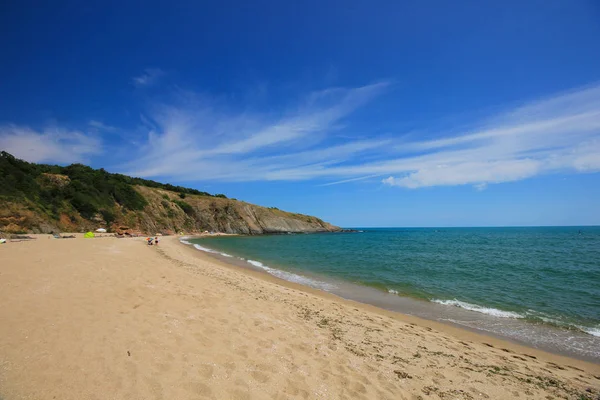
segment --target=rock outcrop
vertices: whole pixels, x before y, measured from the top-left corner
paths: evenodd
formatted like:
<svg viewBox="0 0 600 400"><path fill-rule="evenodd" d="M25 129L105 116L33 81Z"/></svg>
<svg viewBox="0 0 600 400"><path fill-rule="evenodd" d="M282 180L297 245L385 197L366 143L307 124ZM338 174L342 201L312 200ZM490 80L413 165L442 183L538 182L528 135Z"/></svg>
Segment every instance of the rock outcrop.
<svg viewBox="0 0 600 400"><path fill-rule="evenodd" d="M315 217L299 214L290 213L273 208L267 208L236 200L221 198L189 195L182 199L175 193L159 189L137 186L136 190L140 192L149 203L143 210L135 213L136 221L130 216L129 225L145 232L195 232L212 231L241 234L297 233L333 232L341 229Z"/></svg>

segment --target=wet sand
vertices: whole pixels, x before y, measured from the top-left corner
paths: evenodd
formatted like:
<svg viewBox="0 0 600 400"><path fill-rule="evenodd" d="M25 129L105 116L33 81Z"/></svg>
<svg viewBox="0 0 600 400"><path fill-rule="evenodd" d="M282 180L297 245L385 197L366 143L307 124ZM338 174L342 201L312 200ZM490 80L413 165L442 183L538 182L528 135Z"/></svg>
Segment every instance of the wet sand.
<svg viewBox="0 0 600 400"><path fill-rule="evenodd" d="M205 255L220 261L240 268L253 270L305 286L334 294L342 298L352 300L371 305L387 310L415 316L428 320L437 321L474 332L560 355L600 364L600 338L581 331L571 330L544 324L539 324L517 318L503 318L459 307L402 296L374 288L304 271L291 272L287 269L272 268L261 263L255 265L256 261L248 260L219 252L210 248L210 243L198 243L189 241L197 237L182 238L181 242L195 247Z"/></svg>
<svg viewBox="0 0 600 400"><path fill-rule="evenodd" d="M600 365L535 350L440 323L379 309L252 271L227 265L179 243L176 237L163 238L158 247L145 245L143 238L51 239L42 234L35 240L0 245L0 398L5 399L339 399L495 399L598 398L600 387Z"/></svg>

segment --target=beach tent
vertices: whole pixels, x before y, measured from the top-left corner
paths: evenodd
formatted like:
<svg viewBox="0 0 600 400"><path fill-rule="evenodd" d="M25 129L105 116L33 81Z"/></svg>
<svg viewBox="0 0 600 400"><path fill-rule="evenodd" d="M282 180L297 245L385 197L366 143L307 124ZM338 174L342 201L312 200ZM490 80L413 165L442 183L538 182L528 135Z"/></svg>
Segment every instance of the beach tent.
<svg viewBox="0 0 600 400"><path fill-rule="evenodd" d="M93 238L95 237L93 232L90 231L90 232L85 233L84 238Z"/></svg>
<svg viewBox="0 0 600 400"><path fill-rule="evenodd" d="M107 230L103 228L100 228L96 229L96 232L102 233L106 233L107 231Z"/></svg>

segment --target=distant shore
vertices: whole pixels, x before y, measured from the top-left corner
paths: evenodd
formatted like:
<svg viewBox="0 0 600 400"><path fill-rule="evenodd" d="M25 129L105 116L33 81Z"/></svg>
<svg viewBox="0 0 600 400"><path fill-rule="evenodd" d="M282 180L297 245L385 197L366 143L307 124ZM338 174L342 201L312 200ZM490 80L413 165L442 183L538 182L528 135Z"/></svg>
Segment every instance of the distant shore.
<svg viewBox="0 0 600 400"><path fill-rule="evenodd" d="M197 398L319 398L416 399L420 397L469 399L548 398L597 399L600 388L600 365L539 351L431 321L379 309L252 271L230 266L179 243L179 237L164 237L158 246L147 246L142 238L48 239L48 235L34 235L37 239L0 245L0 304L0 396L7 399L158 398L192 399Z"/></svg>

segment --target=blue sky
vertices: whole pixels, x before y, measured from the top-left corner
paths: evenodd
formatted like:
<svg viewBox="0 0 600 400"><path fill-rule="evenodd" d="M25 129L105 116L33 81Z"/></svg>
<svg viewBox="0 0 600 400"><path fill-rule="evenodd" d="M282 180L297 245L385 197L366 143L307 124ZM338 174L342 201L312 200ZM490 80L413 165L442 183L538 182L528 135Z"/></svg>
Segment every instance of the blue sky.
<svg viewBox="0 0 600 400"><path fill-rule="evenodd" d="M233 2L179 4L163 2L107 2L82 6L80 2L5 2L0 5L0 148L29 161L65 164L80 162L113 171L184 185L263 205L316 215L341 226L458 226L600 224L600 3L593 1L424 1L414 2L383 1Z"/></svg>

